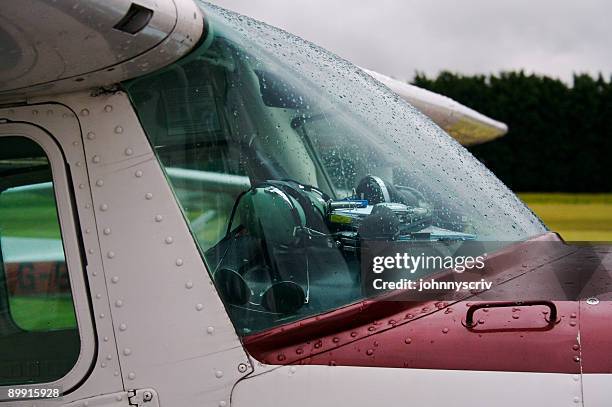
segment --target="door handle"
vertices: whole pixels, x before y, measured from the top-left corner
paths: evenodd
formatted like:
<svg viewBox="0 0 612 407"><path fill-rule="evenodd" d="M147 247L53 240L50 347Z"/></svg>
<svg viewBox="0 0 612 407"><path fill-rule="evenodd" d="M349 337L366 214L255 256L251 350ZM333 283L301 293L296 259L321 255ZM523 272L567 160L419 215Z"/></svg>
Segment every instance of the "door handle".
<svg viewBox="0 0 612 407"><path fill-rule="evenodd" d="M474 319L474 315L477 310L482 309L496 308L515 307L542 306L548 307L550 311L550 315L547 321L549 325L554 325L557 320L557 307L552 301L542 300L535 301L520 301L498 302L481 303L472 305L468 308L466 315L465 324L467 328L471 328L475 326Z"/></svg>

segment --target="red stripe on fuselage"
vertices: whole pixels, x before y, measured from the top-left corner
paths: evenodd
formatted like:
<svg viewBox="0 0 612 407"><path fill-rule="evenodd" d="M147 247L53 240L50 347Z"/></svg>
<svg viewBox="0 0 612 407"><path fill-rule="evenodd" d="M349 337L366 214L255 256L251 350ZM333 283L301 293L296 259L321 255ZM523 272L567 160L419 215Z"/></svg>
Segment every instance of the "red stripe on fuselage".
<svg viewBox="0 0 612 407"><path fill-rule="evenodd" d="M463 324L469 305L495 299L485 293L454 304L435 302L399 302L383 300L368 300L321 315L278 327L243 338L245 346L251 355L261 362L274 365L299 364L467 370L533 372L580 373L579 322L579 303L575 301L554 301L558 311L558 322L552 325L547 322L548 309L543 306L499 308L476 311L476 320L482 322L470 330ZM564 267L564 262L576 252L575 248L561 245L556 253L539 253L537 247L526 250L526 242L507 249L491 257L488 262L497 264L496 276L529 287L530 299L551 299L546 295L557 288L540 283ZM535 240L559 240L550 233ZM538 265L524 266L535 260L539 261Z"/></svg>

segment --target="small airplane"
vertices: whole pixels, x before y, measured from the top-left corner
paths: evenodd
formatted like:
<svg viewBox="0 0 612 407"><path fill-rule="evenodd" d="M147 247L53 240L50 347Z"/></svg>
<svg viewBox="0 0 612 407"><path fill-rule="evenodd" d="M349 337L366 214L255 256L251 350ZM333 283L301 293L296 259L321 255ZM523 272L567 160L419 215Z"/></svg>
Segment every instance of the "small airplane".
<svg viewBox="0 0 612 407"><path fill-rule="evenodd" d="M610 247L569 244L545 227L525 205L451 136L466 146L505 135L507 126L442 96L355 66L298 37L210 4L191 0L79 0L28 0L0 4L0 359L0 406L225 406L421 404L433 406L602 406L608 404L612 375L609 289ZM491 282L491 289L460 289L411 297L402 289L373 290L372 278L388 277L369 268L376 258L401 259L401 253L420 259L449 259L456 263L397 276L418 276L421 285ZM458 258L485 258L478 273L459 271Z"/></svg>

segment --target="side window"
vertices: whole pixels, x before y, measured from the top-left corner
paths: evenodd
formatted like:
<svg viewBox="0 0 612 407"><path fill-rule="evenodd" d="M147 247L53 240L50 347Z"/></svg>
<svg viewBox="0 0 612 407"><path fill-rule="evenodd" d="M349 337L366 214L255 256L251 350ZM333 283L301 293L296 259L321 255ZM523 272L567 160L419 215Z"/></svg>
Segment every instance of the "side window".
<svg viewBox="0 0 612 407"><path fill-rule="evenodd" d="M77 361L81 348L62 241L50 163L43 149L32 140L22 137L0 137L0 385L41 383L53 381L65 376Z"/></svg>

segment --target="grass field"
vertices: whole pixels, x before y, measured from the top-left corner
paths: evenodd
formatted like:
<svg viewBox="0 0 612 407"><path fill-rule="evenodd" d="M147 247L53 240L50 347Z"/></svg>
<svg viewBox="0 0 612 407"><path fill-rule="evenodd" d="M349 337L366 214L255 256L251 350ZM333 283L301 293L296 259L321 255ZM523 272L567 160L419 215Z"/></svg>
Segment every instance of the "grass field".
<svg viewBox="0 0 612 407"><path fill-rule="evenodd" d="M54 195L52 189L23 192L16 192L0 194L0 231L4 237L52 238L55 239L60 239L60 230L58 221Z"/></svg>
<svg viewBox="0 0 612 407"><path fill-rule="evenodd" d="M520 198L539 216L550 229L561 234L566 241L607 241L612 242L612 194L576 194L554 193L519 193Z"/></svg>
<svg viewBox="0 0 612 407"><path fill-rule="evenodd" d="M76 327L76 320L72 300L69 296L46 296L41 297L9 297L9 303L10 311L14 322L22 329L30 331L46 331L60 329L68 329Z"/></svg>

